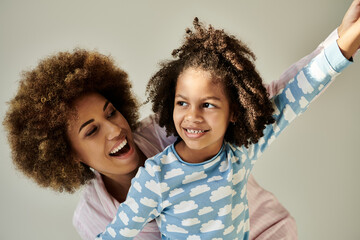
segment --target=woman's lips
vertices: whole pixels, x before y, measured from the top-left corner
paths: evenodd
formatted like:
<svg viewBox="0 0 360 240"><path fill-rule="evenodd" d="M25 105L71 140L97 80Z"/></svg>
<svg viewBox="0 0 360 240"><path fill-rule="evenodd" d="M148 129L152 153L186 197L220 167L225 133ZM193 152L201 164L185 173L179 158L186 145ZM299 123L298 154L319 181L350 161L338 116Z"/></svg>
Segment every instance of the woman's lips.
<svg viewBox="0 0 360 240"><path fill-rule="evenodd" d="M129 146L128 142L126 138L124 140L120 142L117 146L113 148L109 154L111 156L115 156L117 157L125 154L129 152L131 149L130 144Z"/></svg>

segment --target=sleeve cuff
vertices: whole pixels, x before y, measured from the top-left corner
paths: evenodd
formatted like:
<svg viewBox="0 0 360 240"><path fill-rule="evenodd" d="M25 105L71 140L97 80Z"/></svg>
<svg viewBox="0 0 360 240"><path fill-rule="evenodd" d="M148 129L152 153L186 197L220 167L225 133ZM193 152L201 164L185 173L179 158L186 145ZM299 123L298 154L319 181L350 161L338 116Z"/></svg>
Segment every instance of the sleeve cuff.
<svg viewBox="0 0 360 240"><path fill-rule="evenodd" d="M335 71L338 73L342 72L346 67L352 63L352 58L349 60L344 57L341 51L338 46L337 41L333 41L326 49L325 47L325 56L328 62L333 69Z"/></svg>

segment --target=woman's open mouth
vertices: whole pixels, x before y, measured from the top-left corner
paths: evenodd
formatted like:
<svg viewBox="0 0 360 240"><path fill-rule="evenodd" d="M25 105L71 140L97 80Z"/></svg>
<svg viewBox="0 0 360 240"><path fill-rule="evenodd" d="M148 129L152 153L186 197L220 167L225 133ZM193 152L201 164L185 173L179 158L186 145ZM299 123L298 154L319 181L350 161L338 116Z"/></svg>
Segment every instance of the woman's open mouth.
<svg viewBox="0 0 360 240"><path fill-rule="evenodd" d="M120 144L109 153L109 155L113 157L116 156L120 156L127 153L130 149L130 145L128 144L127 139L124 139Z"/></svg>

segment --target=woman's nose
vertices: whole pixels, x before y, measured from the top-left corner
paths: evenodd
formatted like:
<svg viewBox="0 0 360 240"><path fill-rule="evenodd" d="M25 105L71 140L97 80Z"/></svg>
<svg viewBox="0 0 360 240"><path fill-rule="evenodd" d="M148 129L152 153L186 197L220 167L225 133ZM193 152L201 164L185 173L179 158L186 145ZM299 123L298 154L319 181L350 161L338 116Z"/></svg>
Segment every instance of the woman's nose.
<svg viewBox="0 0 360 240"><path fill-rule="evenodd" d="M108 136L106 136L108 140L112 140L120 135L122 129L121 128L121 127L116 124L112 123L111 121L107 121L105 125L107 133L105 134Z"/></svg>

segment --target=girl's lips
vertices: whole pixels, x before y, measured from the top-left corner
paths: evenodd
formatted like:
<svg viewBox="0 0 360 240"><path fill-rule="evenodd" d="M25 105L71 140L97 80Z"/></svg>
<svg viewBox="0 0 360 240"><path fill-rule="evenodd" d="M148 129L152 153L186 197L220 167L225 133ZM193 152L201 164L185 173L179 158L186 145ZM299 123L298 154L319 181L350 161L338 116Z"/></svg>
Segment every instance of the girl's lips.
<svg viewBox="0 0 360 240"><path fill-rule="evenodd" d="M209 130L205 130L192 128L183 128L185 135L189 138L199 138L206 134Z"/></svg>

